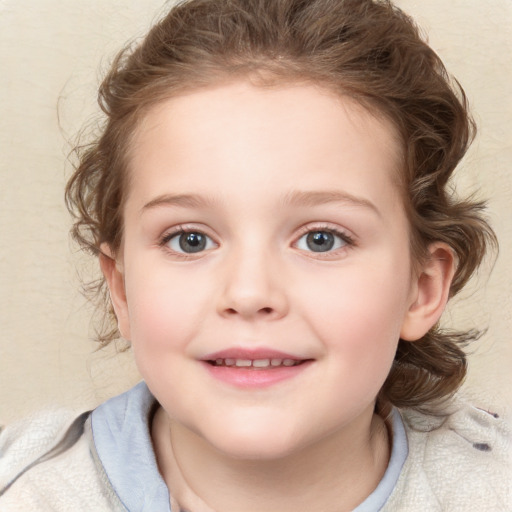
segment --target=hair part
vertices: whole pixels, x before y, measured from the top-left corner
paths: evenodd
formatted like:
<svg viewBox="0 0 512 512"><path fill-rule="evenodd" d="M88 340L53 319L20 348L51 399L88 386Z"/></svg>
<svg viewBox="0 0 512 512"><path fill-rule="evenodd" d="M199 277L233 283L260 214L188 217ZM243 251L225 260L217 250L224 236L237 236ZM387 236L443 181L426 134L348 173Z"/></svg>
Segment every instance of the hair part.
<svg viewBox="0 0 512 512"><path fill-rule="evenodd" d="M125 48L115 59L99 90L99 103L106 117L102 133L91 145L77 149L78 165L66 187L66 203L75 220L71 235L88 252L99 256L101 244L107 244L115 254L121 247L123 232L123 208L129 188L130 143L141 120L150 108L160 102L193 89L240 78L249 79L262 86L278 83L313 83L354 100L375 116L384 116L394 126L399 136L403 157L399 178L404 204L409 221L413 260L421 264L428 256L428 246L434 242L444 242L454 251L457 266L450 292L451 297L460 291L481 263L488 246L497 244L495 236L482 214L483 202L457 199L450 189L450 178L474 137L475 126L468 112L467 100L460 85L449 77L440 59L422 38L413 20L387 0L185 0L175 5L164 18L153 27L138 46ZM453 394L463 382L466 371L465 345L479 336L475 331L447 332L435 326L421 339L413 343L400 340L393 366L378 401L402 407L424 408ZM94 288L108 305L108 321L103 322L98 338L103 345L119 336L104 280Z"/></svg>

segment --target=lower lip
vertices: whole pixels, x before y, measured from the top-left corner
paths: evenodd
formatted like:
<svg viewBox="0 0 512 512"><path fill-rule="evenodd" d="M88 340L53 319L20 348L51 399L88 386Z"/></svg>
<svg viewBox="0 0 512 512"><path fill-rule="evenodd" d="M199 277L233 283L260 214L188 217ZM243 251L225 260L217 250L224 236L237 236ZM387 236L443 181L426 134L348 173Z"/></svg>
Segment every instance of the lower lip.
<svg viewBox="0 0 512 512"><path fill-rule="evenodd" d="M203 363L211 376L218 380L236 387L245 388L265 388L295 377L301 373L311 365L312 361L306 361L296 366L287 367L283 366L266 369L251 369L242 367L214 366L205 362Z"/></svg>

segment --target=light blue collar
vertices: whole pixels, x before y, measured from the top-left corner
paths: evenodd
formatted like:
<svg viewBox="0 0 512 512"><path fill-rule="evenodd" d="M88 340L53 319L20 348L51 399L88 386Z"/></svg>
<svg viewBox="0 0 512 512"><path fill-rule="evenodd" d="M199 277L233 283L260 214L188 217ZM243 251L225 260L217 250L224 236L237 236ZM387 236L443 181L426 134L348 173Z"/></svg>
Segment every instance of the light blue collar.
<svg viewBox="0 0 512 512"><path fill-rule="evenodd" d="M365 501L355 508L353 512L377 512L382 509L391 495L397 483L404 464L408 455L408 443L403 421L399 412L396 408L393 408L391 421L392 435L393 442L389 464L383 477L377 487Z"/></svg>
<svg viewBox="0 0 512 512"><path fill-rule="evenodd" d="M131 512L170 512L170 499L168 489L158 470L151 440L149 418L152 408L156 402L145 383L141 382L129 391L106 402L93 411L91 421L93 437L97 453L112 486L126 509Z"/></svg>

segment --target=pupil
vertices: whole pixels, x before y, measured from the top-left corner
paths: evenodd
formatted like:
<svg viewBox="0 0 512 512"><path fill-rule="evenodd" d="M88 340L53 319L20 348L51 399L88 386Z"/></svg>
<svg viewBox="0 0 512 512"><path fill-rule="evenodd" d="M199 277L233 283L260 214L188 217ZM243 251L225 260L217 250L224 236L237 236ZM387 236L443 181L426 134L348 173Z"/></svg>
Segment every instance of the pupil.
<svg viewBox="0 0 512 512"><path fill-rule="evenodd" d="M309 233L307 237L307 244L310 249L315 252L322 252L329 251L334 245L334 237L331 233L323 231Z"/></svg>
<svg viewBox="0 0 512 512"><path fill-rule="evenodd" d="M186 233L181 236L179 242L181 249L185 252L191 253L198 252L204 250L206 243L206 238L202 234L198 233Z"/></svg>

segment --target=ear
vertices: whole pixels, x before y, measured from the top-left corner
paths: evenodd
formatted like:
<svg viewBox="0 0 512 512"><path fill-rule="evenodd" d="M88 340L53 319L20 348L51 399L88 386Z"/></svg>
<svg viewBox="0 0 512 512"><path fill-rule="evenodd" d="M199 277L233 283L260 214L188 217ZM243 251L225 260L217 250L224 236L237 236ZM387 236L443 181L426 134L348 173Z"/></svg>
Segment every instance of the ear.
<svg viewBox="0 0 512 512"><path fill-rule="evenodd" d="M450 288L455 270L455 259L452 249L446 244L438 242L429 246L429 258L424 265L413 283L411 302L402 326L400 338L409 341L415 341L424 336L439 320L449 299Z"/></svg>
<svg viewBox="0 0 512 512"><path fill-rule="evenodd" d="M129 315L125 289L124 276L124 271L121 263L115 257L110 247L106 244L102 244L99 259L102 272L107 282L113 307L115 312L118 323L118 327L122 337L129 341L130 339L130 328Z"/></svg>

